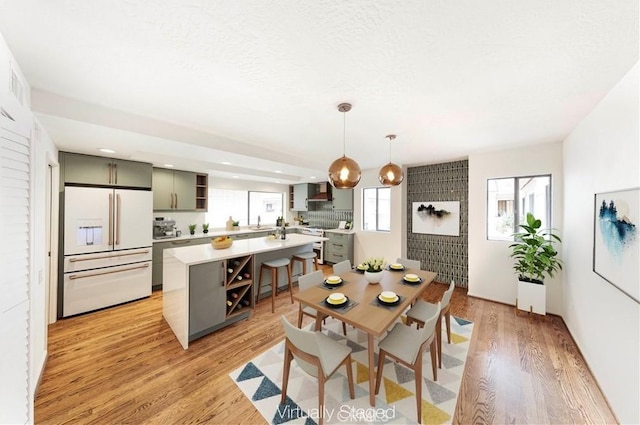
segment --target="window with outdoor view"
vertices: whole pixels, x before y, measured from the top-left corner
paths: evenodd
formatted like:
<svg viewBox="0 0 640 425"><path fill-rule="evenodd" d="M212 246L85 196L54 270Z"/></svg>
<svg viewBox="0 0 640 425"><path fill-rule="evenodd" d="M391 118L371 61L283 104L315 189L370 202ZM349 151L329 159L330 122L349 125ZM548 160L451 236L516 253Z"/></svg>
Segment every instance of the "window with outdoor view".
<svg viewBox="0 0 640 425"><path fill-rule="evenodd" d="M518 225L526 222L526 216L529 212L542 221L542 228L550 228L551 220L551 175L539 175L537 176L530 176L490 179L487 183L487 239L510 241L514 239L512 235L518 231Z"/></svg>
<svg viewBox="0 0 640 425"><path fill-rule="evenodd" d="M239 190L217 189L214 188L209 190L209 201L210 205L206 214L206 219L212 228L224 227L230 215L235 220L239 221L240 226L257 225L257 219L260 215L260 223L274 225L278 217L284 215L283 209L284 201L284 193L280 192L266 192Z"/></svg>
<svg viewBox="0 0 640 425"><path fill-rule="evenodd" d="M377 188L366 188L362 190L362 229L373 231L390 231L390 195L391 193L390 188L379 187Z"/></svg>

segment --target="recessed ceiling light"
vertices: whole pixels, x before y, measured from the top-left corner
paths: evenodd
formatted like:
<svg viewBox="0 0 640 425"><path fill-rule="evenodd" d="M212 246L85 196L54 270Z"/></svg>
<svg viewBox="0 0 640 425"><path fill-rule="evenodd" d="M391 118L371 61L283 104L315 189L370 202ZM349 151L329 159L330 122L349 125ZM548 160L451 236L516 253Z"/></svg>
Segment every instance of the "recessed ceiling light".
<svg viewBox="0 0 640 425"><path fill-rule="evenodd" d="M174 166L173 164L164 164L165 167L170 167L170 168Z"/></svg>
<svg viewBox="0 0 640 425"><path fill-rule="evenodd" d="M282 183L278 180L276 180L275 183Z"/></svg>
<svg viewBox="0 0 640 425"><path fill-rule="evenodd" d="M310 176L310 179L316 179L316 176Z"/></svg>
<svg viewBox="0 0 640 425"><path fill-rule="evenodd" d="M98 150L104 153L115 153L115 151L111 149L105 148L99 148Z"/></svg>
<svg viewBox="0 0 640 425"><path fill-rule="evenodd" d="M281 173L283 172L279 170L275 170L274 173Z"/></svg>
<svg viewBox="0 0 640 425"><path fill-rule="evenodd" d="M231 163L226 161L222 161L221 164L226 165L231 165Z"/></svg>
<svg viewBox="0 0 640 425"><path fill-rule="evenodd" d="M236 178L235 179L239 178L239 176L232 176L232 178Z"/></svg>

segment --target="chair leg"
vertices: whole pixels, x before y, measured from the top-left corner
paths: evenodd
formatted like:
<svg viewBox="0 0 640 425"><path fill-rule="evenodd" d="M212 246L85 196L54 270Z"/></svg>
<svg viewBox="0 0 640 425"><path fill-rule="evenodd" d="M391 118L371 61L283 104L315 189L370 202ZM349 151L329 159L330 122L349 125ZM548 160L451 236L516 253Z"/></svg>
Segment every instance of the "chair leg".
<svg viewBox="0 0 640 425"><path fill-rule="evenodd" d="M324 409L323 410L324 403L324 393L325 381L324 374L322 371L320 366L318 366L318 371L319 395L318 399L319 403L319 425L323 425Z"/></svg>
<svg viewBox="0 0 640 425"><path fill-rule="evenodd" d="M379 353L379 359L377 369L376 379L375 394L378 394L379 392L380 385L381 381L383 368L384 364L384 360L386 356L386 352L384 350L380 350Z"/></svg>
<svg viewBox="0 0 640 425"><path fill-rule="evenodd" d="M271 269L272 289L272 298L271 296L272 302L272 313L276 312L275 311L275 299L277 291L277 272L275 267Z"/></svg>
<svg viewBox="0 0 640 425"><path fill-rule="evenodd" d="M434 378L434 382L438 381L437 380L437 369L438 369L436 365L436 345L435 340L431 342L430 349L433 376Z"/></svg>
<svg viewBox="0 0 640 425"><path fill-rule="evenodd" d="M422 393L422 350L420 350L417 356L416 362L414 364L414 368L416 391L417 413L417 422L422 423L421 411Z"/></svg>
<svg viewBox="0 0 640 425"><path fill-rule="evenodd" d="M314 271L317 271L318 269L318 265L317 256L313 258Z"/></svg>
<svg viewBox="0 0 640 425"><path fill-rule="evenodd" d="M445 320L447 333L448 343L451 344L451 318L450 311L448 310L445 315Z"/></svg>
<svg viewBox="0 0 640 425"><path fill-rule="evenodd" d="M258 302L262 286L263 267L262 265L260 268L260 269L258 281L258 288L256 296L256 304Z"/></svg>
<svg viewBox="0 0 640 425"><path fill-rule="evenodd" d="M292 358L291 352L289 350L285 345L285 355L283 373L282 389L281 404L284 404L286 401L286 393L288 384L288 380L290 369L291 362Z"/></svg>
<svg viewBox="0 0 640 425"><path fill-rule="evenodd" d="M342 327L343 333L346 337L347 334L346 325L343 321L342 323Z"/></svg>
<svg viewBox="0 0 640 425"><path fill-rule="evenodd" d="M354 382L353 378L352 365L351 354L349 354L345 360L345 365L347 369L347 377L349 385L350 398L353 399L355 398L354 387Z"/></svg>
<svg viewBox="0 0 640 425"><path fill-rule="evenodd" d="M291 264L288 264L287 267L287 272L288 284L290 296L291 304L293 304L294 303L293 296L292 275L291 274Z"/></svg>
<svg viewBox="0 0 640 425"><path fill-rule="evenodd" d="M442 313L438 318L435 327L436 338L437 344L438 362L440 369L442 366Z"/></svg>
<svg viewBox="0 0 640 425"><path fill-rule="evenodd" d="M300 303L299 307L298 318L298 322L297 327L300 328L301 328L303 319L303 315L302 306Z"/></svg>

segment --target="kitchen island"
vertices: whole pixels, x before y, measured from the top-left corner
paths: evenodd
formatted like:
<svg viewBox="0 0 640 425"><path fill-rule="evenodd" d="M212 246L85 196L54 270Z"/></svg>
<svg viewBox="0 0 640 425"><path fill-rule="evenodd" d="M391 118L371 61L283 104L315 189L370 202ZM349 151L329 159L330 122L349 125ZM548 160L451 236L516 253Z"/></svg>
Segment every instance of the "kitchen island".
<svg viewBox="0 0 640 425"><path fill-rule="evenodd" d="M249 317L255 304L256 291L259 286L258 277L261 263L278 258L290 258L292 254L311 250L314 242L325 240L327 238L290 233L284 241L277 239L273 240L265 237L234 241L229 248L217 250L208 244L165 249L163 253L163 315L183 348L187 350L189 342L215 331L230 324ZM279 273L278 286L286 286L286 273ZM270 288L270 274L266 273L263 278ZM293 269L292 274L297 275L299 270ZM261 296L271 292L268 288Z"/></svg>

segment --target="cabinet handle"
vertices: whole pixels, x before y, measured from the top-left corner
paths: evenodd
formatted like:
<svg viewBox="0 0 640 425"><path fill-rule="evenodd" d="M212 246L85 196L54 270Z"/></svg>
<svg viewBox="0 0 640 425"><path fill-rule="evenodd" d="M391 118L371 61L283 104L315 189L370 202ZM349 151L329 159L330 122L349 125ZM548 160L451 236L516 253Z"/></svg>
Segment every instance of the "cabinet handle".
<svg viewBox="0 0 640 425"><path fill-rule="evenodd" d="M144 264L139 266L127 268L125 269L121 269L114 271L97 272L88 274L80 275L71 275L70 274L69 279L73 280L78 279L91 277L109 274L117 273L134 270L139 269L146 268L150 267L149 266L148 262Z"/></svg>
<svg viewBox="0 0 640 425"><path fill-rule="evenodd" d="M120 232L121 224L120 226L121 214L121 199L120 194L116 194L116 210L115 231L115 245L119 245L120 236Z"/></svg>
<svg viewBox="0 0 640 425"><path fill-rule="evenodd" d="M111 184L112 184L112 165L110 162L108 165L109 170L108 183Z"/></svg>
<svg viewBox="0 0 640 425"><path fill-rule="evenodd" d="M175 198L175 207L177 210L178 206L178 194L176 193L174 194Z"/></svg>
<svg viewBox="0 0 640 425"><path fill-rule="evenodd" d="M139 255L148 254L150 250L147 250L143 251L130 253L126 253L115 255L107 255L88 258L81 257L79 258L72 258L68 261L72 263L76 262L93 260L102 259L113 258L123 256Z"/></svg>
<svg viewBox="0 0 640 425"><path fill-rule="evenodd" d="M115 176L114 183L117 184L118 182L118 173L117 164L113 164L113 167L115 171Z"/></svg>
<svg viewBox="0 0 640 425"><path fill-rule="evenodd" d="M336 247L343 247L343 244L338 244L334 243L332 244Z"/></svg>
<svg viewBox="0 0 640 425"><path fill-rule="evenodd" d="M109 200L108 219L108 245L112 245L113 243L113 235L112 231L113 221L113 196L110 192L109 196Z"/></svg>
<svg viewBox="0 0 640 425"><path fill-rule="evenodd" d="M176 245L188 244L191 241L187 240L183 240L185 241L172 241L171 244Z"/></svg>

